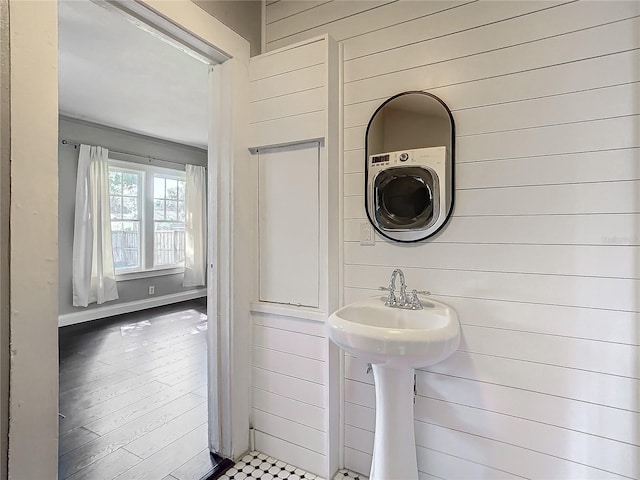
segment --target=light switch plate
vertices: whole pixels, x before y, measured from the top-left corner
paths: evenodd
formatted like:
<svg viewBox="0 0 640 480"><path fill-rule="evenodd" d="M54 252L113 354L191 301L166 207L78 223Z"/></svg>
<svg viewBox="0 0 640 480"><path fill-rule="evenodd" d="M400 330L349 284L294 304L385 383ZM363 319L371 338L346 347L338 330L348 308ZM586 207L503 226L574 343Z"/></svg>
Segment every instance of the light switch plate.
<svg viewBox="0 0 640 480"><path fill-rule="evenodd" d="M371 224L367 223L360 223L360 246L375 246L375 236L373 228Z"/></svg>

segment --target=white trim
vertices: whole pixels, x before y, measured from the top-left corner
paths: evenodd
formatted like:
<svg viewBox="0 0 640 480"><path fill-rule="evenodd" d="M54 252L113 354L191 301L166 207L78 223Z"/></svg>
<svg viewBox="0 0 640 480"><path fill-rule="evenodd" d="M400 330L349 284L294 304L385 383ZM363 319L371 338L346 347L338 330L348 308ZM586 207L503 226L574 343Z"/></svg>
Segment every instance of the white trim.
<svg viewBox="0 0 640 480"><path fill-rule="evenodd" d="M250 45L248 41L218 20L190 1L139 0L135 2L118 2L118 6L126 10L133 11L139 17L162 32L199 53L222 64L229 58L234 58L248 65L250 54ZM145 8L136 8L141 4Z"/></svg>
<svg viewBox="0 0 640 480"><path fill-rule="evenodd" d="M327 313L315 308L274 303L264 302L251 302L250 307L252 313L264 313L290 317L324 323L327 318Z"/></svg>
<svg viewBox="0 0 640 480"><path fill-rule="evenodd" d="M182 274L184 273L184 266L176 266L178 267L158 268L138 271L124 272L116 275L116 281L119 282L139 279L148 278L171 275Z"/></svg>
<svg viewBox="0 0 640 480"><path fill-rule="evenodd" d="M210 113L209 118L208 130L209 140L207 178L208 189L207 204L207 220L208 224L207 247L207 284L209 289L207 305L208 325L207 335L208 345L221 346L218 285L221 279L219 269L214 269L218 264L218 219L219 213L218 208L219 174L220 154L216 136L223 125L221 100L223 67L219 66L209 66L208 80L209 96L208 100ZM208 411L209 447L210 451L225 456L230 456L228 451L223 452L222 443L222 417L223 413L220 393L223 386L221 371L222 353L209 348L207 352L208 382Z"/></svg>
<svg viewBox="0 0 640 480"><path fill-rule="evenodd" d="M62 327L108 317L142 310L198 298L205 297L207 292L206 288L199 288L201 289L187 291L150 298L117 304L61 315L58 316L58 326Z"/></svg>
<svg viewBox="0 0 640 480"><path fill-rule="evenodd" d="M262 54L266 53L266 10L267 5L266 4L266 0L262 0L261 5L261 46L260 53Z"/></svg>

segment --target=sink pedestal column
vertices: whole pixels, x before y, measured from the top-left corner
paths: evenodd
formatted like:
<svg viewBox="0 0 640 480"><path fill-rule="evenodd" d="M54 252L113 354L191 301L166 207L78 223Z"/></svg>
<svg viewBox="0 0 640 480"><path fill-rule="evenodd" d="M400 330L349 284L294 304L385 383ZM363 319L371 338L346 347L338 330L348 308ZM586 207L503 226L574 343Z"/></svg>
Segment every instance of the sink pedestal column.
<svg viewBox="0 0 640 480"><path fill-rule="evenodd" d="M370 480L418 480L418 475L414 426L414 369L405 367L396 369L373 364L376 398L376 420L373 459L370 476Z"/></svg>

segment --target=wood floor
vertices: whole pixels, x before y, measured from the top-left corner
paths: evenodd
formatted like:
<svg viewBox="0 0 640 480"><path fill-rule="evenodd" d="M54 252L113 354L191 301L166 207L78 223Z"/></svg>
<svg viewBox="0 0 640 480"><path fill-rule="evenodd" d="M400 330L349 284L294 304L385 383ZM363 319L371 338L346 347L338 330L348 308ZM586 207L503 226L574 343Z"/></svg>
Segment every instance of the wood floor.
<svg viewBox="0 0 640 480"><path fill-rule="evenodd" d="M206 351L206 310L203 299L131 314L60 329L60 404L59 479L118 480L146 479L153 480L199 480L214 468L216 461L211 459L207 446Z"/></svg>

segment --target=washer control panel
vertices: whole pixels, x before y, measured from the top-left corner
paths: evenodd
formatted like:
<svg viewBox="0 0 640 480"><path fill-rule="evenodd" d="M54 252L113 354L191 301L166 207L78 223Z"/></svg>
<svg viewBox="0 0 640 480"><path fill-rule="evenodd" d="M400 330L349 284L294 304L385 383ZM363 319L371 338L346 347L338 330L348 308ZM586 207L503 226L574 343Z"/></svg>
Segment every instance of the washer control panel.
<svg viewBox="0 0 640 480"><path fill-rule="evenodd" d="M432 147L413 150L399 151L373 155L369 156L369 168L376 169L382 167L410 165L428 165L432 167L439 166L443 164L445 160L444 152L446 151L445 147Z"/></svg>

